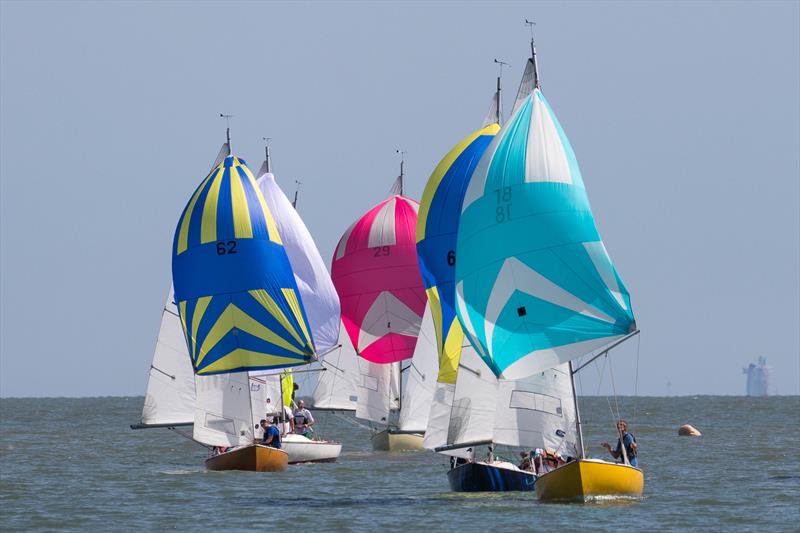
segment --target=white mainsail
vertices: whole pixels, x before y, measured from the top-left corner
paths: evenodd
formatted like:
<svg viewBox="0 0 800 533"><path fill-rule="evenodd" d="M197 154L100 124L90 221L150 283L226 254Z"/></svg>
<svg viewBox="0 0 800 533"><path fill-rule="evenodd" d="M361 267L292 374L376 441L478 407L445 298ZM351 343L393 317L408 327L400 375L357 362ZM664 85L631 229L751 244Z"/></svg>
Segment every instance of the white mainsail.
<svg viewBox="0 0 800 533"><path fill-rule="evenodd" d="M194 374L187 349L177 309L174 303L173 291L171 286L162 314L161 324L150 370L141 421L141 425L182 425L191 424L194 418L195 392Z"/></svg>
<svg viewBox="0 0 800 533"><path fill-rule="evenodd" d="M293 271L307 317L312 329L312 335L317 353L322 354L338 345L340 323L340 305L338 296L324 262L310 233L297 212L276 182L273 174L266 171L266 161L256 181L273 216Z"/></svg>
<svg viewBox="0 0 800 533"><path fill-rule="evenodd" d="M510 381L498 380L498 392L494 426L493 442L502 445L530 448L550 448L563 456L578 457L577 413L574 398L570 364L562 364L556 367L533 375L521 380Z"/></svg>
<svg viewBox="0 0 800 533"><path fill-rule="evenodd" d="M490 443L515 447L534 448L550 448L565 456L578 456L577 412L575 405L569 364L564 364L520 380L498 380L471 346L463 348L449 417L441 416L431 418L427 431L432 434L426 448L433 449L439 447L457 448ZM447 406L442 400L442 413ZM441 434L446 434L446 441L442 441ZM446 433L442 428L447 423Z"/></svg>
<svg viewBox="0 0 800 533"><path fill-rule="evenodd" d="M378 423L390 424L390 413L399 409L399 398L400 380L399 363L385 364L376 364L359 357L358 361L360 372L360 381L357 394L356 417Z"/></svg>
<svg viewBox="0 0 800 533"><path fill-rule="evenodd" d="M193 439L209 446L235 446L252 444L254 439L253 414L251 408L249 377L247 372L232 373L206 376L195 376L196 386L196 403L194 415Z"/></svg>
<svg viewBox="0 0 800 533"><path fill-rule="evenodd" d="M457 446L461 444L467 446L477 442L492 442L497 400L497 379L488 367L470 344L462 349L448 430L447 446Z"/></svg>
<svg viewBox="0 0 800 533"><path fill-rule="evenodd" d="M314 407L335 410L356 410L359 382L360 378L358 357L345 330L341 326L339 338L340 347L336 349L323 357L321 365L324 370L320 375L317 385L313 392Z"/></svg>
<svg viewBox="0 0 800 533"><path fill-rule="evenodd" d="M435 327L430 306L426 305L417 342L408 372L408 376L404 387L398 424L401 430L423 433L428 425L428 421L435 389L438 366L438 353Z"/></svg>

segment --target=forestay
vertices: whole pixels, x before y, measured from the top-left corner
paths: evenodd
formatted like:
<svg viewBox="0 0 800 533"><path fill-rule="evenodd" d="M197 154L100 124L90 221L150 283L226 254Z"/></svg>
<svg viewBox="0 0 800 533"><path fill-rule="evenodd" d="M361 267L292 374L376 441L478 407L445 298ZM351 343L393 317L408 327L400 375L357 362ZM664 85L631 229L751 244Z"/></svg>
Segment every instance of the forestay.
<svg viewBox="0 0 800 533"><path fill-rule="evenodd" d="M408 369L406 382L403 388L400 412L398 423L399 428L404 431L424 433L427 427L434 393L438 368L436 334L430 307L426 306L415 350Z"/></svg>
<svg viewBox="0 0 800 533"><path fill-rule="evenodd" d="M162 313L161 324L150 370L141 421L145 425L181 425L190 424L194 421L195 393L194 374L183 334L177 309L173 301L173 292L171 287Z"/></svg>
<svg viewBox="0 0 800 533"><path fill-rule="evenodd" d="M342 326L339 338L340 342L339 347L323 357L321 365L324 370L320 375L319 380L313 394L314 407L335 410L355 410L356 406L360 376L358 365L357 355L343 327Z"/></svg>
<svg viewBox="0 0 800 533"><path fill-rule="evenodd" d="M208 175L192 196L181 216L175 234L173 249L173 279L182 327L195 372L200 375L258 369L285 367L308 363L315 354L312 333L276 223L252 175L243 160L230 155Z"/></svg>
<svg viewBox="0 0 800 533"><path fill-rule="evenodd" d="M317 354L323 354L338 344L340 320L340 306L339 299L325 264L309 231L299 215L277 183L273 174L262 172L258 178L257 183L273 216L291 266L304 308L311 326L312 334ZM266 169L266 161L261 170Z"/></svg>
<svg viewBox="0 0 800 533"><path fill-rule="evenodd" d="M608 344L636 330L627 289L610 260L596 228L581 174L571 146L550 107L539 89L535 89L523 99L514 115L493 140L479 162L465 194L458 234L456 276L457 312L461 322L480 355L496 375L506 379L519 379L571 360Z"/></svg>

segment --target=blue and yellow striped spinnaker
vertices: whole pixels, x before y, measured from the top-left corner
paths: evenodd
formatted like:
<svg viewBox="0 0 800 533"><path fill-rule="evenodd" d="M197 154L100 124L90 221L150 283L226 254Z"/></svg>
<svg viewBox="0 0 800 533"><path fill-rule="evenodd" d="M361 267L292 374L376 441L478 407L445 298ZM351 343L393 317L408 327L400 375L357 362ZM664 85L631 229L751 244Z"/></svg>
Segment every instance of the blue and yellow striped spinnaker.
<svg viewBox="0 0 800 533"><path fill-rule="evenodd" d="M458 366L464 338L463 331L457 319L455 307L455 287L456 239L463 198L471 176L481 156L500 127L495 123L477 130L457 144L439 163L430 177L424 190L419 210L417 226L417 252L424 285L427 293L436 331L439 357L438 383L455 384Z"/></svg>
<svg viewBox="0 0 800 533"><path fill-rule="evenodd" d="M274 220L252 174L242 159L229 155L205 179L192 195L179 220L174 239L172 268L175 297L189 353L196 373L201 375L289 367L310 362L315 353L311 332L291 267Z"/></svg>
<svg viewBox="0 0 800 533"><path fill-rule="evenodd" d="M478 164L465 193L457 238L456 295L458 317L477 351L497 376L507 379L519 379L585 355L635 331L636 327L628 292L612 263L597 230L582 177L573 150L552 110L539 89L535 88L523 96L510 120L494 138Z"/></svg>

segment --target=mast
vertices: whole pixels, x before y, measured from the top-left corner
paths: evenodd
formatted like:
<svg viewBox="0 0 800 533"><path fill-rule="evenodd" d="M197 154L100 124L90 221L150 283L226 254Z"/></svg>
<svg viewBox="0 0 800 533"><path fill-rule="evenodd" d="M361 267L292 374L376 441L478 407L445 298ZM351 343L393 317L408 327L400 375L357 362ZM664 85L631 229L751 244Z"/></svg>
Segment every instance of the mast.
<svg viewBox="0 0 800 533"><path fill-rule="evenodd" d="M530 21L526 18L524 23L530 27L531 37L531 61L533 65L534 86L537 90L541 88L540 83L538 72L538 67L536 55L536 50L535 45L534 34L533 30L536 23L532 21Z"/></svg>
<svg viewBox="0 0 800 533"><path fill-rule="evenodd" d="M498 124L502 126L502 120L501 97L501 84L502 70L503 66L510 66L510 64L495 58L493 62L499 65L499 74L497 78L496 101L496 120Z"/></svg>
<svg viewBox="0 0 800 533"><path fill-rule="evenodd" d="M576 415L576 426L578 438L578 446L579 458L581 459L585 458L585 452L582 431L582 426L580 418L580 414L577 395L576 391L573 367L571 360L569 363L570 376L572 388L572 392Z"/></svg>
<svg viewBox="0 0 800 533"><path fill-rule="evenodd" d="M302 182L298 180L295 180L296 185L296 189L294 194L294 198L292 202L292 206L296 209L298 198L299 189Z"/></svg>
<svg viewBox="0 0 800 533"><path fill-rule="evenodd" d="M398 178L399 180L399 193L402 197L403 193L404 170L404 156L406 152L399 149L395 152L401 155L400 170L400 174Z"/></svg>
<svg viewBox="0 0 800 533"><path fill-rule="evenodd" d="M269 143L271 140L271 138L263 137L262 138L265 142L265 164L267 173L272 173L271 160L270 148Z"/></svg>
<svg viewBox="0 0 800 533"><path fill-rule="evenodd" d="M220 113L220 118L225 118L226 122L226 141L228 148L228 155L232 154L231 140L230 133L230 119L233 118L233 115Z"/></svg>

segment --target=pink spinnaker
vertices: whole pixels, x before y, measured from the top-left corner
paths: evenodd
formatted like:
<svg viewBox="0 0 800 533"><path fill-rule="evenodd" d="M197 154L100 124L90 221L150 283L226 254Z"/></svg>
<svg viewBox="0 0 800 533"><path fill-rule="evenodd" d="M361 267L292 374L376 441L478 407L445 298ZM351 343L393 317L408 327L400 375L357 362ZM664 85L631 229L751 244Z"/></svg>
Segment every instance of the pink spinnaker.
<svg viewBox="0 0 800 533"><path fill-rule="evenodd" d="M416 230L418 203L404 196L394 195L375 206L348 228L337 245L332 264L332 279L340 299L342 322L358 354L369 361L377 363L391 363L412 357L417 340L427 299L419 269L416 248Z"/></svg>

